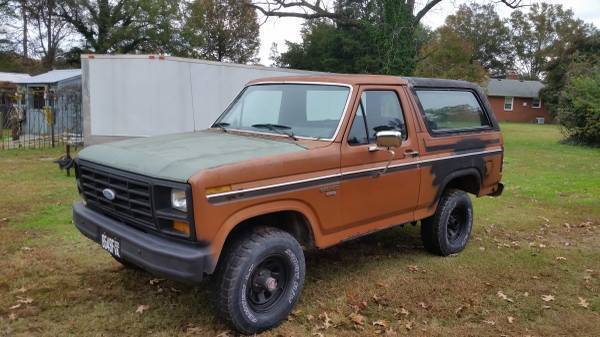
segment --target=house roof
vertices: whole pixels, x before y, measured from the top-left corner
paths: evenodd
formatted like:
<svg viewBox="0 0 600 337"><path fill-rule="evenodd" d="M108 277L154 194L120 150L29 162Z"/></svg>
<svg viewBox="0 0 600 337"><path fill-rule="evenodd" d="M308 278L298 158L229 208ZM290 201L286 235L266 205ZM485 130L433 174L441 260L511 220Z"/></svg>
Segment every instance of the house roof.
<svg viewBox="0 0 600 337"><path fill-rule="evenodd" d="M76 77L81 76L81 69L67 69L63 70L54 70L35 76L16 81L16 83L23 84L48 84L60 82L69 79Z"/></svg>
<svg viewBox="0 0 600 337"><path fill-rule="evenodd" d="M532 98L539 97L539 92L545 85L539 81L528 81L504 79L490 79L487 84L486 92L488 96L502 96L523 97Z"/></svg>
<svg viewBox="0 0 600 337"><path fill-rule="evenodd" d="M30 77L30 75L22 73L21 73L0 72L0 82L10 82L14 83L19 81L24 80Z"/></svg>

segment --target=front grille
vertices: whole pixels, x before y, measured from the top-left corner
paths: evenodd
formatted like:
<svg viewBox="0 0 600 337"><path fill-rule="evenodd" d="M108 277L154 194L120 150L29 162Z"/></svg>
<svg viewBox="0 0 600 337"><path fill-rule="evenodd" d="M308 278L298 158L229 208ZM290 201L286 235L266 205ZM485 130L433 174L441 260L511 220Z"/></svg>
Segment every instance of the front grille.
<svg viewBox="0 0 600 337"><path fill-rule="evenodd" d="M128 224L147 228L156 229L156 224L153 212L152 203L152 193L151 185L143 180L130 177L130 174L120 174L111 169L110 172L101 168L80 163L78 167L78 172L80 183L80 187L89 206L111 217ZM115 199L109 200L104 196L103 191L108 188L115 192Z"/></svg>

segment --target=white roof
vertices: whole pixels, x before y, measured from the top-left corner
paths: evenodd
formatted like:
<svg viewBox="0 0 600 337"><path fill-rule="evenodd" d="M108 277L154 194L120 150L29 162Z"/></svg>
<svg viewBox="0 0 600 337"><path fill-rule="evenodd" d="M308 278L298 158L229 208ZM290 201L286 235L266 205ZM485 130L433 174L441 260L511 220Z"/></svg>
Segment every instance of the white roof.
<svg viewBox="0 0 600 337"><path fill-rule="evenodd" d="M0 72L0 82L10 82L14 83L19 81L24 80L30 77L30 75L22 73L21 73Z"/></svg>
<svg viewBox="0 0 600 337"><path fill-rule="evenodd" d="M539 97L539 92L545 85L539 81L525 81L521 80L499 79L490 79L487 84L487 92L488 96L505 96L534 98Z"/></svg>
<svg viewBox="0 0 600 337"><path fill-rule="evenodd" d="M53 70L46 73L20 80L15 83L21 84L48 84L55 83L72 78L76 77L81 76L81 69L67 69L63 70Z"/></svg>

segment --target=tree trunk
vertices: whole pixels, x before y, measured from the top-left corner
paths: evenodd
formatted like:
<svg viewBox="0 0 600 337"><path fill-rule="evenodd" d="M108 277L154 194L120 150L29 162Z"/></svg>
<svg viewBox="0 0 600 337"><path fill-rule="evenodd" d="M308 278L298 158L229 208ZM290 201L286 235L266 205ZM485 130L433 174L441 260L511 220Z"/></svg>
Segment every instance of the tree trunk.
<svg viewBox="0 0 600 337"><path fill-rule="evenodd" d="M23 36L22 40L23 48L23 62L27 62L28 60L28 19L26 9L26 0L21 0L21 10L23 25Z"/></svg>

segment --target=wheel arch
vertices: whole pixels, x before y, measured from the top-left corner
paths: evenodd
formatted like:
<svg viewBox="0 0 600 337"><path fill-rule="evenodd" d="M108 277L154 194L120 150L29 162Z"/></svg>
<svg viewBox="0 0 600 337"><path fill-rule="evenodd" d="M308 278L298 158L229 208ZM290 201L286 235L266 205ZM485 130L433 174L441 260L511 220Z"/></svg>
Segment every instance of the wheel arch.
<svg viewBox="0 0 600 337"><path fill-rule="evenodd" d="M224 223L211 243L212 247L213 257L216 266L224 249L239 236L260 225L267 225L272 227L279 228L291 234L304 248L312 248L319 245L319 240L320 234L318 217L312 208L308 205L302 202L295 200L286 200L256 205L240 210L229 217Z"/></svg>
<svg viewBox="0 0 600 337"><path fill-rule="evenodd" d="M480 171L477 169L472 167L454 171L445 177L437 196L436 200L440 200L439 199L443 192L450 188L460 189L466 192L478 195L481 188L482 179Z"/></svg>

